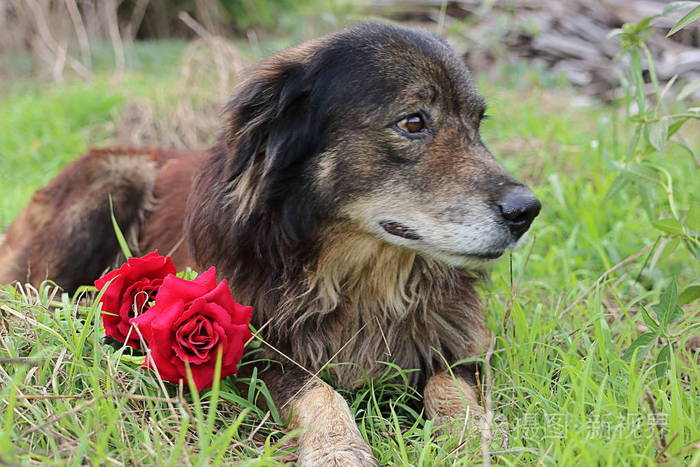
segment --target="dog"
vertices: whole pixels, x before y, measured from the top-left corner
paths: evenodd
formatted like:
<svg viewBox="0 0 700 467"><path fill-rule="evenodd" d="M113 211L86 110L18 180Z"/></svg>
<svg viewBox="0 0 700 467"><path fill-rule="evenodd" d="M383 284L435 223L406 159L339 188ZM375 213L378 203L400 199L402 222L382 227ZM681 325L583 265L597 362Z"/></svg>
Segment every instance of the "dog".
<svg viewBox="0 0 700 467"><path fill-rule="evenodd" d="M479 128L487 108L463 62L442 39L431 33L382 24L361 24L283 51L260 63L241 84L225 110L225 125L215 146L202 152L128 148L95 149L71 164L37 194L9 228L0 250L0 282L54 280L69 291L95 280L120 255L111 220L112 212L135 250L170 252L179 268L217 266L220 277L228 279L237 301L254 306L253 322L271 349L269 354L282 362L262 374L274 399L294 428L300 429L299 456L300 465L377 465L371 451L362 437L344 399L326 383L313 376L330 362L352 362L356 365L332 365L331 376L339 387L354 388L386 369L379 361L389 360L403 368L414 369L409 383L423 390L426 416L443 420L481 413L474 364L452 364L482 356L491 341L475 288L485 264L517 245L542 207L528 187L512 178L492 156L480 139Z"/></svg>

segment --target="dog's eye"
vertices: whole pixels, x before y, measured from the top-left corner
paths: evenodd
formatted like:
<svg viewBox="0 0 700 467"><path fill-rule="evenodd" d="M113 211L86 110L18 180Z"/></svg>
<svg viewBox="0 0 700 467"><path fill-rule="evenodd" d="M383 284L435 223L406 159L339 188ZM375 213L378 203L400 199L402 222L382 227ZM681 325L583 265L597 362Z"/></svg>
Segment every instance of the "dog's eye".
<svg viewBox="0 0 700 467"><path fill-rule="evenodd" d="M407 117L403 119L397 123L398 128L407 133L414 134L419 133L425 130L426 126L423 118L419 114L415 114Z"/></svg>

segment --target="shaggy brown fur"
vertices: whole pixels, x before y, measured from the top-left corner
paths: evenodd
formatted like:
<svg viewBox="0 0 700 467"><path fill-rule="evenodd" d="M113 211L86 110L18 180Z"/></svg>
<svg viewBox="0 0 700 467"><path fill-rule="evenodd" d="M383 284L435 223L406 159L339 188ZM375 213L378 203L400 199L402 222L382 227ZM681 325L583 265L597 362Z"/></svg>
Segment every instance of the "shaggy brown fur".
<svg viewBox="0 0 700 467"><path fill-rule="evenodd" d="M46 186L35 193L28 206L8 229L5 240L0 247L0 283L16 280L38 283L49 278L70 290L82 284L88 284L101 274L108 263L114 260L117 241L110 229L110 211L105 199L106 193L112 196L116 218L124 225L133 225L150 202L159 154L154 150L115 149L95 150L72 163Z"/></svg>
<svg viewBox="0 0 700 467"><path fill-rule="evenodd" d="M325 383L311 377L332 362L355 362L332 368L335 383L350 389L379 374L384 360L415 370L410 383L425 388L426 410L431 417L459 417L466 411L479 413L473 366L451 364L483 353L489 339L474 287L484 261L495 258L518 241L539 211L539 204L529 190L506 173L481 143L478 131L485 107L462 63L440 39L429 34L389 26L361 25L275 55L253 70L226 109L227 123L218 144L206 154L128 149L93 151L68 167L33 199L9 230L0 250L0 281L54 279L69 289L92 281L119 255L110 224L106 196L111 193L120 226L130 231L135 247L144 252L154 249L173 254L178 268L217 266L221 278L228 278L237 300L255 306L254 323L270 348L269 356L283 361L263 375L278 405L290 416L290 426L306 430L299 440L301 465L370 465L375 462L354 423L344 400Z"/></svg>

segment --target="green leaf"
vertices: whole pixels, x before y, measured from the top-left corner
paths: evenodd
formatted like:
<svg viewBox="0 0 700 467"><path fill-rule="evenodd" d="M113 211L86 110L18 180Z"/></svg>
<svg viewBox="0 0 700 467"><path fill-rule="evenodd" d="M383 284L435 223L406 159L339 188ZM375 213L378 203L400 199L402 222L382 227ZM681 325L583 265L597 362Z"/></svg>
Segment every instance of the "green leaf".
<svg viewBox="0 0 700 467"><path fill-rule="evenodd" d="M676 236L677 237L672 237L670 241L663 246L663 251L658 259L662 262L664 261L677 249L681 242L681 238Z"/></svg>
<svg viewBox="0 0 700 467"><path fill-rule="evenodd" d="M644 306L641 306L642 316L645 323L651 330L657 331L659 327L659 324L653 319Z"/></svg>
<svg viewBox="0 0 700 467"><path fill-rule="evenodd" d="M660 385L662 379L665 375L667 371L670 360L671 352L671 344L666 344L659 353L657 357L656 364L656 368L655 368L657 379Z"/></svg>
<svg viewBox="0 0 700 467"><path fill-rule="evenodd" d="M640 39L643 40L650 35L652 31L650 27L651 21L662 15L656 14L657 15L652 15L645 18L638 23L634 24L631 29L635 34L638 34Z"/></svg>
<svg viewBox="0 0 700 467"><path fill-rule="evenodd" d="M683 125L688 119L688 117L681 117L668 126L667 137L667 139L670 139Z"/></svg>
<svg viewBox="0 0 700 467"><path fill-rule="evenodd" d="M629 180L627 176L623 174L619 174L614 180L610 186L602 202L604 204L617 195L629 182Z"/></svg>
<svg viewBox="0 0 700 467"><path fill-rule="evenodd" d="M198 275L198 273L190 268L191 267L187 267L186 270L177 272L176 275L178 277L187 280L191 280L195 279Z"/></svg>
<svg viewBox="0 0 700 467"><path fill-rule="evenodd" d="M686 287L679 295L677 301L679 305L684 305L692 302L700 298L700 283L696 284L693 284Z"/></svg>
<svg viewBox="0 0 700 467"><path fill-rule="evenodd" d="M657 314L657 318L663 328L664 326L670 322L672 317L674 317L677 312L676 308L678 295L676 283L674 278L669 285L661 294L660 301L658 305L654 308Z"/></svg>
<svg viewBox="0 0 700 467"><path fill-rule="evenodd" d="M145 361L146 357L142 355L140 356L134 355L122 354L119 358L121 362L126 362L138 365L142 365Z"/></svg>
<svg viewBox="0 0 700 467"><path fill-rule="evenodd" d="M675 99L678 101L683 101L691 95L695 93L696 91L700 90L700 81L691 81L684 86L679 92Z"/></svg>
<svg viewBox="0 0 700 467"><path fill-rule="evenodd" d="M697 260L700 261L700 247L697 245L700 245L700 236L687 236L683 239L686 247Z"/></svg>
<svg viewBox="0 0 700 467"><path fill-rule="evenodd" d="M652 221L653 226L659 230L665 232L675 234L681 234L683 231L682 226L678 220L671 218L667 218L663 219Z"/></svg>
<svg viewBox="0 0 700 467"><path fill-rule="evenodd" d="M669 137L669 117L662 117L656 122L650 124L648 136L650 144L658 151L663 151L666 145L666 143Z"/></svg>
<svg viewBox="0 0 700 467"><path fill-rule="evenodd" d="M118 242L123 254L127 259L133 256L128 246L128 244L119 226L114 214L113 205L112 199L110 194L109 201L111 218L114 231Z"/></svg>
<svg viewBox="0 0 700 467"><path fill-rule="evenodd" d="M663 308L666 311L670 310L677 302L677 287L675 279L672 279L668 286L662 291L660 298L660 304Z"/></svg>
<svg viewBox="0 0 700 467"><path fill-rule="evenodd" d="M698 0L681 0L672 2L668 5L662 10L661 16L665 16L674 11L681 8L692 8L698 5Z"/></svg>
<svg viewBox="0 0 700 467"><path fill-rule="evenodd" d="M622 166L621 170L628 175L631 176L631 179L637 182L643 182L641 181L649 182L655 184L659 184L659 175L657 171L650 167L646 165L638 163L629 163Z"/></svg>
<svg viewBox="0 0 700 467"><path fill-rule="evenodd" d="M653 332L647 332L638 336L635 340L630 346L622 357L624 361L629 362L634 354L635 350L639 348L639 352L637 353L637 357L641 357L645 354L648 349L649 344L651 344L657 337L657 333Z"/></svg>
<svg viewBox="0 0 700 467"><path fill-rule="evenodd" d="M686 151L687 151L690 156L694 159L697 157L695 152L694 149L683 141L677 140L673 140L672 142L677 145L679 146Z"/></svg>
<svg viewBox="0 0 700 467"><path fill-rule="evenodd" d="M655 216L655 205L654 194L655 194L649 186L638 183L638 192L640 199L642 207L647 216L651 221Z"/></svg>
<svg viewBox="0 0 700 467"><path fill-rule="evenodd" d="M696 200L691 198L691 206L685 219L685 223L687 227L694 231L700 231L700 203Z"/></svg>
<svg viewBox="0 0 700 467"><path fill-rule="evenodd" d="M666 37L668 37L674 34L683 28L690 23L696 20L700 19L700 5L698 5L677 22L671 29L667 34Z"/></svg>
<svg viewBox="0 0 700 467"><path fill-rule="evenodd" d="M668 323L672 323L677 321L681 319L682 318L684 313L682 308L681 306L676 304L672 308L668 313Z"/></svg>

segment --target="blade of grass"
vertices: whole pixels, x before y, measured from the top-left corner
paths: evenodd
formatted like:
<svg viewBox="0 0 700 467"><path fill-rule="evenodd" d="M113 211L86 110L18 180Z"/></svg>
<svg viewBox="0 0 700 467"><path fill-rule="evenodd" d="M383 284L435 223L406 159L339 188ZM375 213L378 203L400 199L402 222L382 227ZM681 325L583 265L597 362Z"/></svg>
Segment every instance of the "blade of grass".
<svg viewBox="0 0 700 467"><path fill-rule="evenodd" d="M124 236L122 231L119 226L114 214L113 203L111 195L109 197L109 202L111 219L114 231L116 237L122 253L127 259L133 256L130 250L127 242Z"/></svg>

